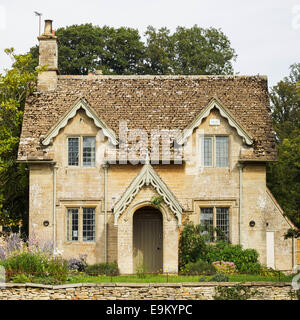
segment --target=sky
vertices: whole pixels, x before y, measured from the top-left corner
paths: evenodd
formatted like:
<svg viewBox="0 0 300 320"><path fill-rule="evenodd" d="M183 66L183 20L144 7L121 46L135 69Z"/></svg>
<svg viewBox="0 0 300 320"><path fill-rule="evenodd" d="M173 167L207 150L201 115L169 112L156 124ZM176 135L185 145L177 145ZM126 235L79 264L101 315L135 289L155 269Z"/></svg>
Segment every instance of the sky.
<svg viewBox="0 0 300 320"><path fill-rule="evenodd" d="M45 1L41 0L0 0L0 73L11 66L11 62L4 52L5 48L14 47L17 53L26 53L30 48L38 43L37 39L39 26L39 21L34 11L42 12L42 31L44 18L53 20L53 29L77 24L90 23L100 26L107 25L113 27L125 26L138 29L142 35L149 24L157 28L166 27L172 31L178 26L191 27L195 25L204 28L214 27L222 30L229 39L238 56L233 65L235 73L241 75L267 75L270 88L288 75L290 65L294 63L300 63L300 0L187 0L183 1L172 0L58 0Z"/></svg>

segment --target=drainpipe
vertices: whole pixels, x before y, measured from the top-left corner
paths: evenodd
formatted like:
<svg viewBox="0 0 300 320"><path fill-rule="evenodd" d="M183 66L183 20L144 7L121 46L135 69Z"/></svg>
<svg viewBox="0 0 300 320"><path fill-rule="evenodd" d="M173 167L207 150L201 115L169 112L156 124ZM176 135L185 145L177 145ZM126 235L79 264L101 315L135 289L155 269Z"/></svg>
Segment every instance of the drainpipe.
<svg viewBox="0 0 300 320"><path fill-rule="evenodd" d="M242 163L238 163L237 166L239 170L239 243L241 246L242 242L242 203L242 174L244 166Z"/></svg>
<svg viewBox="0 0 300 320"><path fill-rule="evenodd" d="M107 183L108 167L109 167L108 163L104 163L102 166L104 171L104 251L105 263L109 262L108 261L107 254L107 190L108 188Z"/></svg>
<svg viewBox="0 0 300 320"><path fill-rule="evenodd" d="M56 249L56 176L58 167L59 166L55 165L53 167L53 255L55 255Z"/></svg>

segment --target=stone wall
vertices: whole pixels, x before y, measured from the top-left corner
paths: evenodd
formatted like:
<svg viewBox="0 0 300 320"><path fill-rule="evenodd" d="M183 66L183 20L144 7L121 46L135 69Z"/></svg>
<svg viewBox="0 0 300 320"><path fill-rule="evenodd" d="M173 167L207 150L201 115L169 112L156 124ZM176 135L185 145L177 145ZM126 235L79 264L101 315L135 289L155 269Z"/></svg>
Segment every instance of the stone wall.
<svg viewBox="0 0 300 320"><path fill-rule="evenodd" d="M217 286L232 286L238 283L208 283L202 282L200 283L127 283L92 283L60 285L54 286L28 283L24 284L18 284L8 283L0 285L0 300L212 300ZM257 282L242 283L261 294L252 298L256 300L290 300L291 283Z"/></svg>

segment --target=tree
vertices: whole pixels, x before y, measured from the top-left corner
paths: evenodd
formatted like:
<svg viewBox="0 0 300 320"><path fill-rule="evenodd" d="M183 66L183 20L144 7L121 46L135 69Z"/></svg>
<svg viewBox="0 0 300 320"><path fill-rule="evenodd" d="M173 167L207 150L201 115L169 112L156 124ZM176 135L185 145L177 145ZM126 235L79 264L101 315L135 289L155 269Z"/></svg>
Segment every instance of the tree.
<svg viewBox="0 0 300 320"><path fill-rule="evenodd" d="M267 168L267 182L270 189L282 207L285 213L296 226L300 229L300 137L300 96L297 82L300 80L300 64L295 64L291 66L291 71L289 77L286 77L271 89L270 94L274 127L276 134L278 157L278 162L269 164ZM290 231L288 235L300 236L299 231L294 232Z"/></svg>
<svg viewBox="0 0 300 320"><path fill-rule="evenodd" d="M58 67L61 74L85 75L98 69L102 70L104 74L135 74L143 63L144 45L137 30L123 27L116 29L108 26L100 27L89 24L82 25L74 25L64 28L57 29L55 34L58 38L59 43L58 48ZM38 66L38 45L29 50L33 57L32 68Z"/></svg>
<svg viewBox="0 0 300 320"><path fill-rule="evenodd" d="M233 74L232 60L236 59L235 51L230 46L230 42L222 31L214 28L204 29L196 25L190 29L179 26L173 36L175 39L175 45L176 65L175 74L202 74L206 75L213 74Z"/></svg>
<svg viewBox="0 0 300 320"><path fill-rule="evenodd" d="M58 66L61 74L73 74L84 75L99 69L105 74L219 74L229 74L233 73L232 61L236 58L235 51L230 46L230 42L222 31L214 28L204 29L197 26L190 28L178 27L173 34L166 28L156 29L149 26L145 34L145 43L141 41L140 33L135 29L122 27L117 29L107 26L101 27L90 24L75 25L64 28L60 28L55 32L59 39L58 54ZM33 59L32 68L38 65L38 46L29 49Z"/></svg>
<svg viewBox="0 0 300 320"><path fill-rule="evenodd" d="M26 165L17 163L16 161L24 109L25 101L28 95L33 92L36 84L38 69L33 72L29 71L31 60L31 55L16 55L13 49L6 49L5 52L13 59L13 67L4 74L0 74L0 224L13 226L18 225L22 220L26 228L26 223L28 216L28 175L26 169Z"/></svg>

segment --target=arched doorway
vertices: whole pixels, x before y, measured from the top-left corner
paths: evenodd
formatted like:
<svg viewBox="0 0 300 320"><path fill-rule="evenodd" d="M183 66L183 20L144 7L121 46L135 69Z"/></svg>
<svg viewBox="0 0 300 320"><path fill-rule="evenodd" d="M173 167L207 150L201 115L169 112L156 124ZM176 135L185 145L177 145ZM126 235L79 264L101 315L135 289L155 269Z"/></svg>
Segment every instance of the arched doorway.
<svg viewBox="0 0 300 320"><path fill-rule="evenodd" d="M150 206L146 206L139 209L134 213L133 220L133 257L134 271L136 272L138 267L143 266L147 272L162 272L163 266L163 221L161 212L157 209Z"/></svg>

